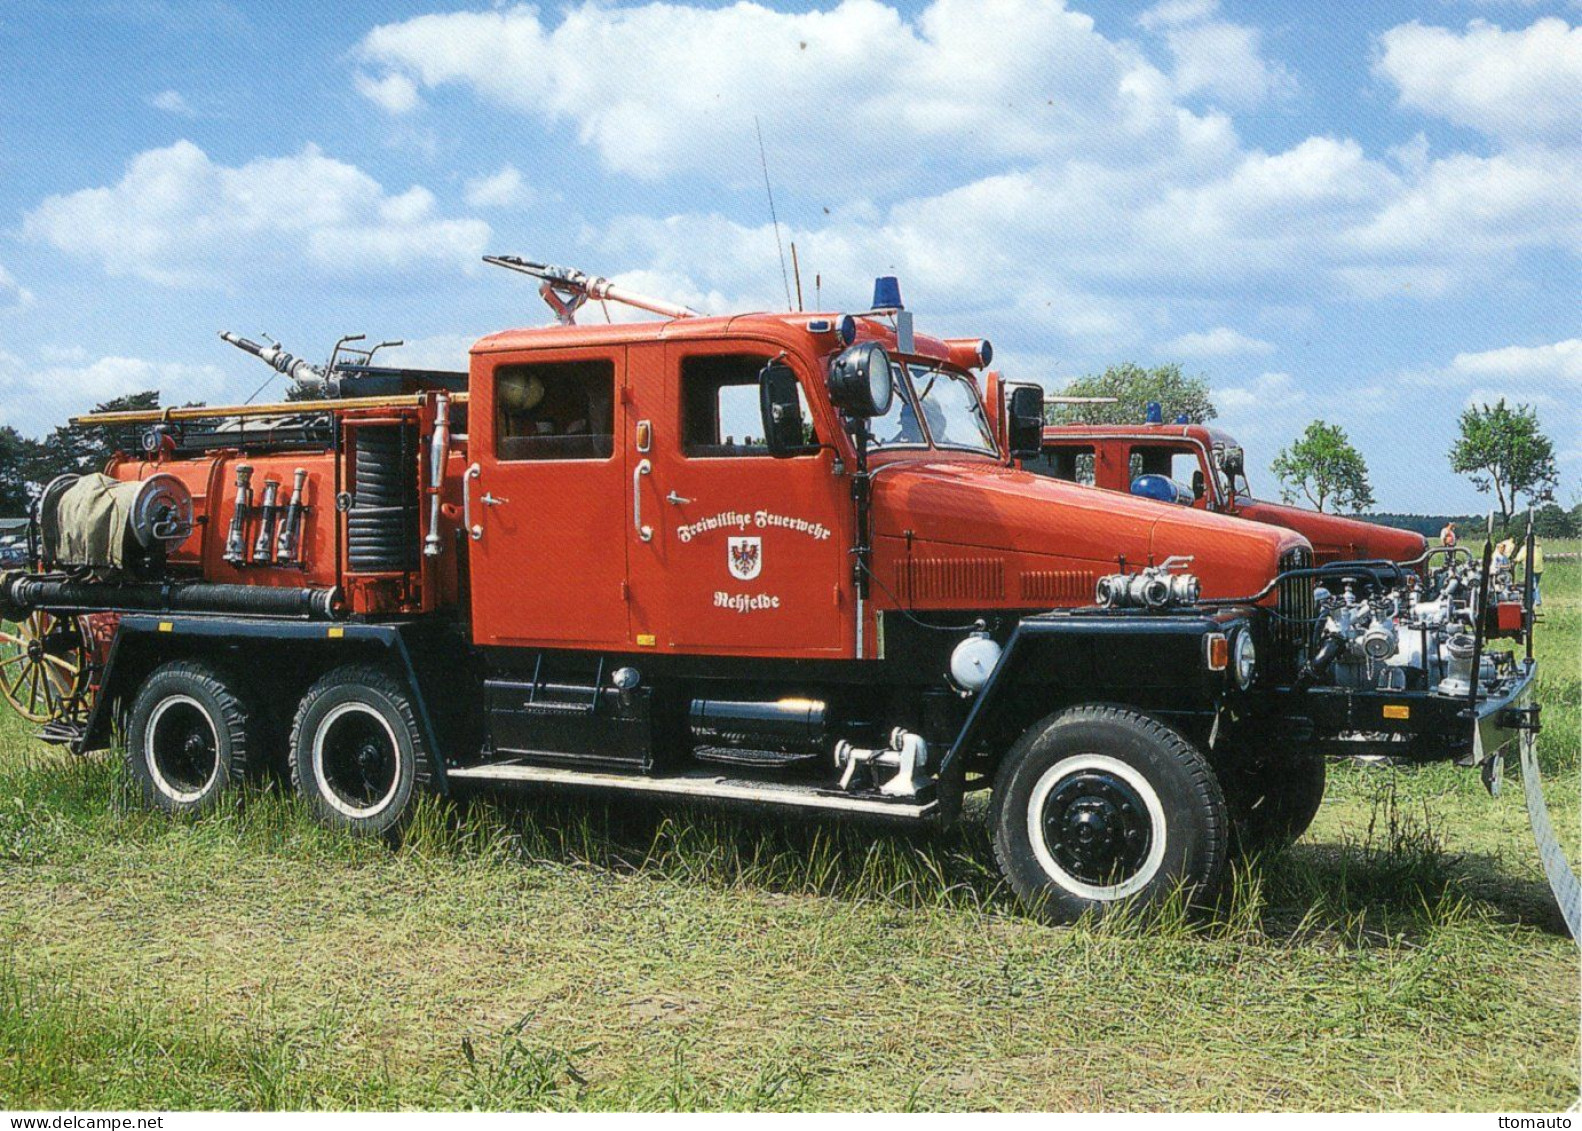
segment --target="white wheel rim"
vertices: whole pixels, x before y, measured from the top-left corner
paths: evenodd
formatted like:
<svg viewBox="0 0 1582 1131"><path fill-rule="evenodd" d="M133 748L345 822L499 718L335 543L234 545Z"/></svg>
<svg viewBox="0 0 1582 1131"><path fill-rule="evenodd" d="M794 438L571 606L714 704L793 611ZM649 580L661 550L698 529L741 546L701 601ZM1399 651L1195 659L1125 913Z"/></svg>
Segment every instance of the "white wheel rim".
<svg viewBox="0 0 1582 1131"><path fill-rule="evenodd" d="M376 815L388 806L399 790L401 779L401 748L393 729L384 715L366 703L351 702L338 705L330 710L315 728L312 752L312 768L319 793L334 810L348 818L365 819ZM330 783L324 765L325 743L329 733L337 722L350 714L361 714L375 719L389 741L391 754L395 761L390 786L381 798L365 808L349 804Z"/></svg>
<svg viewBox="0 0 1582 1131"><path fill-rule="evenodd" d="M1036 858L1046 874L1060 887L1077 896L1096 901L1114 901L1134 895L1152 881L1162 865L1166 849L1166 825L1163 805L1156 791L1144 776L1129 764L1108 755L1088 753L1065 757L1047 769L1036 782L1029 798L1026 816L1028 836ZM1122 779L1138 793L1147 808L1151 826L1150 849L1140 870L1113 886L1094 884L1074 876L1056 860L1046 840L1043 817L1044 806L1051 793L1064 778L1086 770L1102 771Z"/></svg>
<svg viewBox="0 0 1582 1131"><path fill-rule="evenodd" d="M143 756L152 780L159 791L176 802L189 803L198 800L210 789L218 775L221 757L220 744L217 727L208 709L191 696L178 694L170 696L160 701L153 710L145 731ZM197 711L207 725L214 743L215 757L214 764L204 782L197 789L185 790L177 787L167 779L161 767L156 745L160 722L168 711L174 706L187 706Z"/></svg>

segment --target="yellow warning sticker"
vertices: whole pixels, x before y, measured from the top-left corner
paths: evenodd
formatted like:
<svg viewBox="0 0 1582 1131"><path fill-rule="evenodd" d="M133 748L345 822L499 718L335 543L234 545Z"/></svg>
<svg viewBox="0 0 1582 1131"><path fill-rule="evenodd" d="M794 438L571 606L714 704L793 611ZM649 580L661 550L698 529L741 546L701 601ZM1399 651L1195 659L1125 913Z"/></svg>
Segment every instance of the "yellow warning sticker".
<svg viewBox="0 0 1582 1131"><path fill-rule="evenodd" d="M636 643L640 646L651 647L656 645L656 636L653 634L637 634L636 639Z"/></svg>
<svg viewBox="0 0 1582 1131"><path fill-rule="evenodd" d="M1388 704L1383 706L1383 717L1388 719L1405 720L1410 719L1410 706L1403 704Z"/></svg>
<svg viewBox="0 0 1582 1131"><path fill-rule="evenodd" d="M333 639L343 638L345 635L345 629L342 627L330 627L327 632L328 638Z"/></svg>
<svg viewBox="0 0 1582 1131"><path fill-rule="evenodd" d="M158 631L162 633L168 633L173 632L173 622L160 622L158 625Z"/></svg>

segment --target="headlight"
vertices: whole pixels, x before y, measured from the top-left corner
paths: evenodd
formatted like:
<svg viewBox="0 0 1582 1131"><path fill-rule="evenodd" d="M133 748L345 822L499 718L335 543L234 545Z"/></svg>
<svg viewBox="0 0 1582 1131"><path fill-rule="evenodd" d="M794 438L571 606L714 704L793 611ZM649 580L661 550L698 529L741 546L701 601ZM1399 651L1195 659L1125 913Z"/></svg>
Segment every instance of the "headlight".
<svg viewBox="0 0 1582 1131"><path fill-rule="evenodd" d="M1234 672L1238 686L1243 690L1249 690L1256 676L1256 652L1251 631L1244 629L1237 634L1234 646Z"/></svg>

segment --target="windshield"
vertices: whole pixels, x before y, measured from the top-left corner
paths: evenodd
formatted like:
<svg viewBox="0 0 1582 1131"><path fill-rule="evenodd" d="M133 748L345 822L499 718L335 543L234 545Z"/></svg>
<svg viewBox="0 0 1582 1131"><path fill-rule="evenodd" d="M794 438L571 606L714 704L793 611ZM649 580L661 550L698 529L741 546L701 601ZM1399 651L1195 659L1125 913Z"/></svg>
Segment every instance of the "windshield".
<svg viewBox="0 0 1582 1131"><path fill-rule="evenodd" d="M935 447L967 450L989 455L998 455L995 437L972 381L964 375L940 367L892 360L891 367L895 395L889 413L870 422L875 447Z"/></svg>

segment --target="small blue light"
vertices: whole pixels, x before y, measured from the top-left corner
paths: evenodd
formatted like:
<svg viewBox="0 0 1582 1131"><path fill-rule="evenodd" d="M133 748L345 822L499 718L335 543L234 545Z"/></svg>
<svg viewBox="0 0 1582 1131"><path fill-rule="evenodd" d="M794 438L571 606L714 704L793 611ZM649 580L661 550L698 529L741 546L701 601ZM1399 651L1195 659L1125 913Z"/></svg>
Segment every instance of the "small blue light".
<svg viewBox="0 0 1582 1131"><path fill-rule="evenodd" d="M1189 415L1185 412L1180 412L1175 419L1175 423L1179 425L1185 425L1189 423Z"/></svg>
<svg viewBox="0 0 1582 1131"><path fill-rule="evenodd" d="M1146 406L1146 423L1151 424L1160 424L1163 420L1161 403L1156 401L1149 401Z"/></svg>
<svg viewBox="0 0 1582 1131"><path fill-rule="evenodd" d="M872 309L877 310L898 310L903 309L898 278L894 276L880 276L875 281Z"/></svg>
<svg viewBox="0 0 1582 1131"><path fill-rule="evenodd" d="M838 328L840 341L845 345L850 345L855 341L857 329L856 320L852 315L847 314L841 317Z"/></svg>

